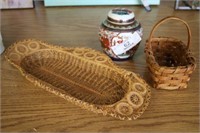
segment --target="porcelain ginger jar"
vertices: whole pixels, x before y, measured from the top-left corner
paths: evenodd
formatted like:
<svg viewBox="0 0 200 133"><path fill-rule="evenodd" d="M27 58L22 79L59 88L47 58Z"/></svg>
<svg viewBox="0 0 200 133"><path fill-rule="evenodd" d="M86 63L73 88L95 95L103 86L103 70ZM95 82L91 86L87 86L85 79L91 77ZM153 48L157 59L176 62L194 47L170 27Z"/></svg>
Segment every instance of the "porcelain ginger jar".
<svg viewBox="0 0 200 133"><path fill-rule="evenodd" d="M107 17L102 23L99 29L99 38L104 52L110 57L114 60L124 60L132 57L136 51L142 38L142 30L143 30L139 22L135 20L135 16L134 12L128 9L122 8L116 8L109 11Z"/></svg>

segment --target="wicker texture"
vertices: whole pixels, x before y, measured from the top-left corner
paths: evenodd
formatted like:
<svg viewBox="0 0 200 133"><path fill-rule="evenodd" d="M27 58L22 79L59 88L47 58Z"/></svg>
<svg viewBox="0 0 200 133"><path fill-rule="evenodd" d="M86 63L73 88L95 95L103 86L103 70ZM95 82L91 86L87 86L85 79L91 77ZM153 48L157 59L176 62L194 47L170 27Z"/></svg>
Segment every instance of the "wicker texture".
<svg viewBox="0 0 200 133"><path fill-rule="evenodd" d="M191 32L189 27L187 23L181 19L176 17L171 16L165 18L161 20L154 26L146 43L145 54L146 52L146 61L149 69L151 73L152 78L154 82L153 84L154 88L171 90L187 88L188 81L190 80L190 76L195 69L196 68L196 64L195 59L189 49L191 42ZM175 38L169 37L153 37L153 35L155 31L160 25L169 20L174 20L178 21L183 22L187 29L188 37L188 41L185 45L182 41Z"/></svg>
<svg viewBox="0 0 200 133"><path fill-rule="evenodd" d="M118 67L104 54L94 50L86 48L67 48L50 45L44 42L39 41L35 40L25 40L16 43L7 49L5 55L9 62L18 68L25 77L34 84L51 92L83 108L87 109L96 113L101 113L104 115L109 115L122 120L130 120L138 118L144 112L148 105L150 100L150 88L143 79L142 80L139 76L132 72L127 71Z"/></svg>

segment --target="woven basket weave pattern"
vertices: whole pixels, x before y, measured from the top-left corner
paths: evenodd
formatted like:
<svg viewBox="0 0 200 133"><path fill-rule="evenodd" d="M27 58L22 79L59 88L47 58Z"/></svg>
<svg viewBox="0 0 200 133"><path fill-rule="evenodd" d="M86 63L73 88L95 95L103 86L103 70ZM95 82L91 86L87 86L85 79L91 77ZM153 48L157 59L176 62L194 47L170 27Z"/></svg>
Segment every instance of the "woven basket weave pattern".
<svg viewBox="0 0 200 133"><path fill-rule="evenodd" d="M32 82L36 85L49 91L81 107L92 111L96 113L101 113L104 115L109 115L117 118L123 120L130 120L138 118L144 112L148 105L150 100L150 88L143 79L134 73L119 68L105 55L101 53L91 49L85 48L69 48L57 47L40 41L32 40L26 40L16 43L9 47L6 51L6 57L10 63L17 67L28 80Z"/></svg>
<svg viewBox="0 0 200 133"><path fill-rule="evenodd" d="M98 69L96 64L92 64L88 65L84 62L79 59L75 60L73 56L67 56L63 53L55 51L48 51L50 50L44 52L49 54L49 58L44 58L47 56L43 55L44 51L41 51L34 54L23 59L21 66L25 71L45 82L49 83L58 88L65 90L67 94L68 94L81 100L95 104L99 104L101 105L108 104L112 104L116 102L121 99L125 95L125 90L118 84L125 82L124 79L118 78L114 78L118 81L112 80L111 73L116 73L112 70L108 71L105 76L103 69ZM96 90L95 91L91 89L93 86ZM85 65L90 67L82 67ZM80 83L76 83L77 80ZM89 70L92 68L93 71Z"/></svg>
<svg viewBox="0 0 200 133"><path fill-rule="evenodd" d="M176 17L167 17L158 22L153 28L150 34L149 40L146 43L145 54L146 52L146 61L152 77L154 81L154 87L160 89L165 89L170 90L187 88L188 81L190 80L190 76L196 67L196 64L195 59L189 49L190 44L191 32L187 23L181 19ZM186 26L188 33L188 40L187 45L182 42L182 41L175 38L169 37L153 37L153 34L156 28L167 20L177 20L183 22Z"/></svg>

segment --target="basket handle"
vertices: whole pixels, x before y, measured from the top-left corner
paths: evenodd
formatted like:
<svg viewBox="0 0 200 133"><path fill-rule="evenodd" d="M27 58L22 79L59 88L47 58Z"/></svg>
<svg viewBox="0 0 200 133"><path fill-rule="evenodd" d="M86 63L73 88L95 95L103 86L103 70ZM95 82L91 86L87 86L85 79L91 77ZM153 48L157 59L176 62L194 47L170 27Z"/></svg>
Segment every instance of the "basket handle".
<svg viewBox="0 0 200 133"><path fill-rule="evenodd" d="M159 22L155 24L151 32L150 33L149 39L147 40L149 40L148 47L151 48L151 47L150 43L155 30L163 23L169 20L176 20L180 21L184 23L187 29L188 36L187 49L188 50L190 46L191 38L191 31L188 24L183 20L177 17L173 16L169 16L169 17L164 18L159 21Z"/></svg>

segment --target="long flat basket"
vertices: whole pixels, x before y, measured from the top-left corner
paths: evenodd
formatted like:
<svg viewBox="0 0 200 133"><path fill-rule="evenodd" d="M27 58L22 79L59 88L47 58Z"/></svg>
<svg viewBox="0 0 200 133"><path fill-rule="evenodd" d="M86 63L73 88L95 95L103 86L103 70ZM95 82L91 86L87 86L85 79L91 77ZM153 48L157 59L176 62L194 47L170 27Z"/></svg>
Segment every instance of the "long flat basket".
<svg viewBox="0 0 200 133"><path fill-rule="evenodd" d="M21 71L21 74L34 84L69 101L85 109L87 109L96 113L100 113L104 115L108 115L122 120L128 120L137 119L144 112L148 105L150 100L150 88L143 79L134 73L120 68L115 65L107 56L100 52L87 48L67 48L56 46L50 45L44 42L35 40L25 40L16 43L12 45L6 50L5 55L7 60Z"/></svg>

